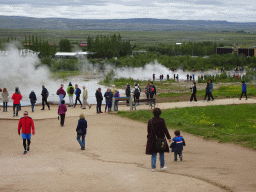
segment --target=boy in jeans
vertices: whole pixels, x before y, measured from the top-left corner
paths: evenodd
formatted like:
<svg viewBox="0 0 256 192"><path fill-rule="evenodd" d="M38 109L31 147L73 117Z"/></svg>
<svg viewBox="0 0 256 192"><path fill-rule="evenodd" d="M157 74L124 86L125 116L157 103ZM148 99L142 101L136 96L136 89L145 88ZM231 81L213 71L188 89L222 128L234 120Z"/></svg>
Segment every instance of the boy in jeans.
<svg viewBox="0 0 256 192"><path fill-rule="evenodd" d="M174 132L175 136L173 139L172 144L171 142L170 148L172 148L172 152L174 152L174 161L177 161L177 156L178 154L181 162L182 160L182 154L183 146L187 145L185 143L185 142L184 138L180 135L180 131L178 130L177 130Z"/></svg>

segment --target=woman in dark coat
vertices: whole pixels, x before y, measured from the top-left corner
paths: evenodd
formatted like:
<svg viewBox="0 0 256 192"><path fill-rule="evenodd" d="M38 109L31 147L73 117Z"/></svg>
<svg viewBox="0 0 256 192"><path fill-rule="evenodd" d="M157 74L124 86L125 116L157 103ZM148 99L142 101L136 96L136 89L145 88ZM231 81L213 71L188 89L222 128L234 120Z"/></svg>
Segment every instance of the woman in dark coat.
<svg viewBox="0 0 256 192"><path fill-rule="evenodd" d="M156 167L156 157L158 152L160 156L160 170L163 171L167 169L167 167L165 167L164 153L165 152L169 152L169 148L167 144L164 152L162 152L161 152L156 149L155 150L156 141L156 137L159 138L163 138L167 137L170 143L172 142L171 137L165 124L165 123L164 119L160 117L161 111L158 107L153 110L154 118L150 119L148 123L148 130L146 150L146 154L152 155L151 159L151 163L152 171L155 171Z"/></svg>
<svg viewBox="0 0 256 192"><path fill-rule="evenodd" d="M32 112L34 112L34 106L36 102L37 98L35 92L32 90L29 96L29 97L31 104Z"/></svg>
<svg viewBox="0 0 256 192"><path fill-rule="evenodd" d="M80 114L80 119L78 120L78 124L76 129L77 133L77 140L79 143L81 147L81 150L85 150L85 137L87 133L87 120L86 122L84 114ZM80 130L81 130L81 133L77 132ZM82 138L82 142L81 140L80 138Z"/></svg>

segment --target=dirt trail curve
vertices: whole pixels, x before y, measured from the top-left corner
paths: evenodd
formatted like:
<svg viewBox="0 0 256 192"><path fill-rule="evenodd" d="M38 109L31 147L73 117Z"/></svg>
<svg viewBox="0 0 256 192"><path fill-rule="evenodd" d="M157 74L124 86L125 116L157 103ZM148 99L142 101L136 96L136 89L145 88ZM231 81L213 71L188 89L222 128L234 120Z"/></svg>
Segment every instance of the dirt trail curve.
<svg viewBox="0 0 256 192"><path fill-rule="evenodd" d="M151 173L150 162L151 156L145 155L146 136L147 132L146 124L108 114L95 114L95 108L83 110L79 108L68 108L67 116L64 128L60 127L57 118L57 106L52 106L51 110L40 111L40 106L36 106L35 113L30 113L30 107L23 107L20 116L24 110L28 110L31 117L35 119L36 133L32 138L31 149L28 154L23 155L22 139L18 136L17 131L18 118L14 119L11 116L11 108L7 114L0 111L0 133L0 191L105 191L172 191L187 191L191 192L206 191L232 191L251 192L256 191L256 155L254 151L231 144L220 144L214 141L207 141L195 136L186 133L182 133L188 145L184 148L184 162L173 162L173 153L165 154L165 161L168 168L166 172L159 172L159 161L157 161L157 172ZM77 141L75 129L77 124L78 116L82 111L85 115L88 122L88 133L86 137L86 151L81 151ZM200 102L197 104L184 102L179 103L157 104L161 108L168 108L198 105L221 104L233 104L233 99L215 101L211 103ZM254 99L236 101L242 103L255 103ZM120 106L120 110L126 110L126 106ZM173 129L169 132L173 137ZM142 109L148 106L138 106Z"/></svg>

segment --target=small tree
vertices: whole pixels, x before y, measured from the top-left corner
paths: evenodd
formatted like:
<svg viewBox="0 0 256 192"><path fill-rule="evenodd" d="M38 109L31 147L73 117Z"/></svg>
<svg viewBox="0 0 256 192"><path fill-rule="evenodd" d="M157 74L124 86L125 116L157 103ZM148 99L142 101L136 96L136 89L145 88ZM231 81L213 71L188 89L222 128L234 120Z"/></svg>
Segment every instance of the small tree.
<svg viewBox="0 0 256 192"><path fill-rule="evenodd" d="M61 39L59 42L60 53L61 52L71 52L71 44L69 40L67 39Z"/></svg>

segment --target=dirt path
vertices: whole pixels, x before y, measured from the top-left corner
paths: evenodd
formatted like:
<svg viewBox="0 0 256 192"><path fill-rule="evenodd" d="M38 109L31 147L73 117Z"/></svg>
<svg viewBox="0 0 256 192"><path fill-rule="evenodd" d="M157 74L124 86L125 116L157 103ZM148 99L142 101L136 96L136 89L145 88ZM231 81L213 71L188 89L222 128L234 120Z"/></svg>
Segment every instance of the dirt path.
<svg viewBox="0 0 256 192"><path fill-rule="evenodd" d="M35 113L28 114L35 119L36 135L32 136L31 151L23 156L22 138L17 134L17 120L6 116L6 120L0 120L0 145L0 191L112 191L196 191L256 191L256 152L231 144L220 144L214 141L206 141L190 134L182 133L186 141L187 145L184 150L184 162L173 162L173 153L166 153L165 160L168 168L166 172L159 172L159 161L157 161L157 172L152 173L150 166L150 156L145 155L146 135L146 124L109 114L95 114L95 109L86 110L69 108L64 128L60 127L56 112L58 107L52 106L51 111L41 111L37 105ZM85 113L88 124L88 133L86 137L86 150L82 152L76 138L75 128L77 124L78 116L81 112ZM29 106L25 107L21 111L30 110ZM169 132L173 137L173 129Z"/></svg>

